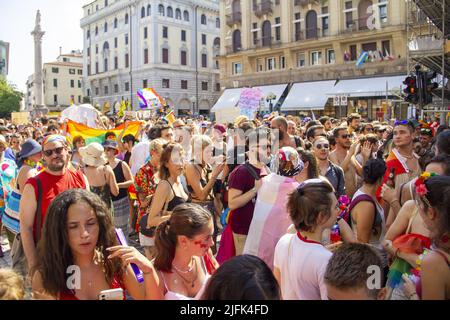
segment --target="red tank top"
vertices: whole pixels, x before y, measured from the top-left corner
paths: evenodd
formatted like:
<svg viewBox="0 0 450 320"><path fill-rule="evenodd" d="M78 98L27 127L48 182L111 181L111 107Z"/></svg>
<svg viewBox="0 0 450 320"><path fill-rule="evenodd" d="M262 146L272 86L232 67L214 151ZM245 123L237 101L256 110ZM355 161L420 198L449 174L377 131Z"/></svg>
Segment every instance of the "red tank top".
<svg viewBox="0 0 450 320"><path fill-rule="evenodd" d="M124 290L123 296L123 300L127 299L126 298L125 292L125 288L122 280L119 276L115 275L110 287L110 289L116 289L120 288ZM62 292L59 295L59 300L80 300L76 297L74 289L70 291Z"/></svg>
<svg viewBox="0 0 450 320"><path fill-rule="evenodd" d="M41 208L42 216L40 229L43 226L47 212L47 209L54 198L59 194L67 190L77 188L85 189L86 187L84 176L81 171L76 171L66 170L65 174L61 175L53 175L45 171L41 172L36 176L28 179L27 184L31 184L33 186L35 193L35 197L37 200L38 194L36 178L41 181L42 191L42 197ZM36 240L37 220L35 219L33 230L34 239Z"/></svg>

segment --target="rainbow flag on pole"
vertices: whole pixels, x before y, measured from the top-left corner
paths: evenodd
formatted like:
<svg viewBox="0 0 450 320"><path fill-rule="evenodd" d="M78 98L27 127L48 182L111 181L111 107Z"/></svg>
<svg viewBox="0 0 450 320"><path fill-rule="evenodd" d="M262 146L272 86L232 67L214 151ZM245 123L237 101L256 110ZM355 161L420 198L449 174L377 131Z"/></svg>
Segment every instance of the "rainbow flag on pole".
<svg viewBox="0 0 450 320"><path fill-rule="evenodd" d="M176 120L176 118L173 110L169 112L164 118L169 124L170 125L172 125Z"/></svg>
<svg viewBox="0 0 450 320"><path fill-rule="evenodd" d="M106 132L114 132L118 137L123 130L125 125L125 123L115 128L110 130L98 129L92 128L82 124L69 120L67 127L67 133L72 141L75 136L80 136L84 138L87 144L94 142L103 143L105 140L105 136ZM134 121L129 123L129 125L127 129L124 134L124 136L128 134L136 135L138 131L140 126L140 122Z"/></svg>
<svg viewBox="0 0 450 320"><path fill-rule="evenodd" d="M163 98L158 94L156 92L153 88L146 88L138 90L137 94L141 110L142 109L146 109L150 107L156 108L154 109L160 108L165 105L165 102Z"/></svg>

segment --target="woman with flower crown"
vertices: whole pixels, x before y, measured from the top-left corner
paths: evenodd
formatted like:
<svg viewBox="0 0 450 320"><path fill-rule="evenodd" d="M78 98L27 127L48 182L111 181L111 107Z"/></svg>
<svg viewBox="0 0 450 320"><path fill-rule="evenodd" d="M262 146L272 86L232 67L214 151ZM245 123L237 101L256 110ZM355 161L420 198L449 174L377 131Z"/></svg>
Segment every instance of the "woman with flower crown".
<svg viewBox="0 0 450 320"><path fill-rule="evenodd" d="M409 298L405 291L404 284L402 277L403 273L412 274L412 270L417 267L417 261L420 255L425 249L429 249L431 243L430 232L427 228L419 212L419 208L416 204L416 200L410 200L405 202L391 226L386 234L383 246L393 259L389 272L387 284L388 291L387 298L394 300L404 300ZM426 172L435 173L439 175L448 175L450 168L450 156L436 156L426 167ZM415 186L416 179L411 182L411 197L414 198L415 191L413 187ZM396 195L386 198L386 193L382 196L386 201L391 202L395 199ZM429 174L424 174L425 178Z"/></svg>
<svg viewBox="0 0 450 320"><path fill-rule="evenodd" d="M432 242L430 250L425 250L419 257L416 262L417 266L412 272L412 276L403 275L405 286L409 299L416 300L420 299L425 300L450 300L450 176L439 176L433 173L424 172L415 183L416 196L415 200L418 207L420 215L429 231Z"/></svg>

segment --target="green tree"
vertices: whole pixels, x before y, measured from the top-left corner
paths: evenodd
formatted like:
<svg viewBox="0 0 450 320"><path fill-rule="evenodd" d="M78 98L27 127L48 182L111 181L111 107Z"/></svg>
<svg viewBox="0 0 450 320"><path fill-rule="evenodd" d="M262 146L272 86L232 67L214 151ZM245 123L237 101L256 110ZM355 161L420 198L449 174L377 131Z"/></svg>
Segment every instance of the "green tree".
<svg viewBox="0 0 450 320"><path fill-rule="evenodd" d="M13 85L8 84L6 80L0 78L0 118L10 118L12 112L16 112L20 111L20 103L24 96L24 94L16 89L17 88Z"/></svg>

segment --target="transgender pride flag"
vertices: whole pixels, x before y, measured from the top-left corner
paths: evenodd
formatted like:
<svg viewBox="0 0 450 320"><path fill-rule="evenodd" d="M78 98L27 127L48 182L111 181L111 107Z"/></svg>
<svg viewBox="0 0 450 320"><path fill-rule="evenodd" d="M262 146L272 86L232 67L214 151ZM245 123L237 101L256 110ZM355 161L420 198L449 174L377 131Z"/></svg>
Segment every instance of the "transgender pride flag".
<svg viewBox="0 0 450 320"><path fill-rule="evenodd" d="M289 193L295 189L299 184L294 178L281 176L274 173L263 178L263 182L258 194L253 216L243 253L257 256L266 262L269 267L273 270L274 251L277 243L282 236L287 233L287 229L292 223L286 208L287 201Z"/></svg>

